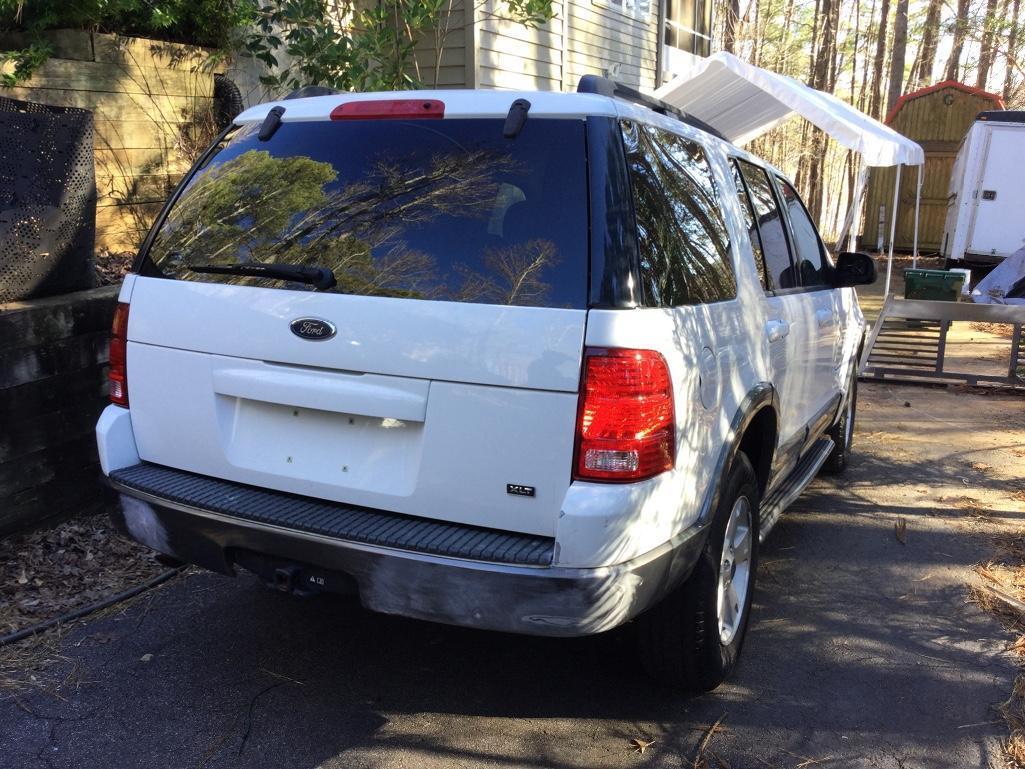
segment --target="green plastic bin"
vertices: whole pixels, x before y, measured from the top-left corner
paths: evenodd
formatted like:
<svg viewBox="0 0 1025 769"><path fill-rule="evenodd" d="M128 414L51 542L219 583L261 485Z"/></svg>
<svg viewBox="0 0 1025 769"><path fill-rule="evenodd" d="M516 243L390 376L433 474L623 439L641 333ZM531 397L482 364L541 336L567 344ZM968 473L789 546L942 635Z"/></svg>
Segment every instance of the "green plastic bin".
<svg viewBox="0 0 1025 769"><path fill-rule="evenodd" d="M965 278L964 274L957 272L950 272L942 270L916 269L906 269L904 274L905 278L905 286L904 299L912 299L946 301L958 301Z"/></svg>

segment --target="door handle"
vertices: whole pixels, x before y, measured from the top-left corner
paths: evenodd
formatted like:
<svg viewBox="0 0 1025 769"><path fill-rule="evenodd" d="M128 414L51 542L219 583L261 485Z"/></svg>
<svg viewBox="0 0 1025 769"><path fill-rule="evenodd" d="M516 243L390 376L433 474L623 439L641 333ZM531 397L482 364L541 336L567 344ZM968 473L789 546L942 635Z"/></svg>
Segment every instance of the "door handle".
<svg viewBox="0 0 1025 769"><path fill-rule="evenodd" d="M766 322L765 327L768 340L771 344L784 338L789 334L790 326L789 322L784 319L771 319Z"/></svg>
<svg viewBox="0 0 1025 769"><path fill-rule="evenodd" d="M819 328L826 328L834 324L834 320L833 313L829 310L824 309L816 311L816 320Z"/></svg>

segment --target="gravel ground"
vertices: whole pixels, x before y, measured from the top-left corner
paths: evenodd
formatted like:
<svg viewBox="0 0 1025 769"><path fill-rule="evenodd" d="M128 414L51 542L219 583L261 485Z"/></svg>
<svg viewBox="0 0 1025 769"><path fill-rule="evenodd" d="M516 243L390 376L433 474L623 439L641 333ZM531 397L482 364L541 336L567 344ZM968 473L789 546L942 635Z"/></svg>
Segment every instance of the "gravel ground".
<svg viewBox="0 0 1025 769"><path fill-rule="evenodd" d="M0 767L271 767L275 769L441 767L802 767L982 768L997 763L1005 730L992 706L1008 697L1016 670L1009 632L970 600L966 589L973 565L990 557L997 540L1021 529L1021 459L1025 454L1025 399L968 392L873 384L862 387L855 463L841 480L818 479L783 520L766 546L748 642L735 681L710 695L689 698L664 691L643 677L627 631L579 640L553 640L483 633L369 614L342 598L299 600L267 591L248 576L233 580L202 573L176 580L127 606L78 626L60 641L52 664L23 672L36 677L27 691L0 693ZM640 755L630 744L636 738L654 742Z"/></svg>

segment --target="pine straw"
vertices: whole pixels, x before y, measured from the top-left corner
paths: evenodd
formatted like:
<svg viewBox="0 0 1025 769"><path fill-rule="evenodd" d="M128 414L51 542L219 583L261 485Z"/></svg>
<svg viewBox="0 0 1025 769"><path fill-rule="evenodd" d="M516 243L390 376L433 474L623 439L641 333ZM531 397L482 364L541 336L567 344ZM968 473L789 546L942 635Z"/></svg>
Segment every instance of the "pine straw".
<svg viewBox="0 0 1025 769"><path fill-rule="evenodd" d="M990 334L995 336L1011 338L1013 334L1013 325L1008 323L971 322L970 326L973 330Z"/></svg>
<svg viewBox="0 0 1025 769"><path fill-rule="evenodd" d="M59 653L64 630L58 628L52 632L46 633L25 641L0 648L0 693L16 695L28 691L43 691L61 700L62 698L58 693L60 687L78 678L78 667L72 664L62 679L56 681L48 673L50 668L59 663L69 663L73 661Z"/></svg>
<svg viewBox="0 0 1025 769"><path fill-rule="evenodd" d="M1010 729L1010 735L1004 743L1004 749L1009 766L1018 769L1025 766L1025 673L1016 678L1010 698L1000 706L998 710Z"/></svg>
<svg viewBox="0 0 1025 769"><path fill-rule="evenodd" d="M130 588L164 571L147 549L119 535L106 515L101 513L71 519L49 529L7 536L0 540L0 635L4 635L68 613Z"/></svg>
<svg viewBox="0 0 1025 769"><path fill-rule="evenodd" d="M1017 656L1021 670L1015 680L1010 697L996 709L1008 727L1009 735L1003 743L1007 769L1025 769L1025 616L997 597L983 586L990 585L1000 592L1025 602L1025 536L1020 535L1000 539L1000 560L976 566L975 571L982 579L982 585L971 585L969 589L971 598L983 609L999 617L1008 629L1019 635L1010 648Z"/></svg>

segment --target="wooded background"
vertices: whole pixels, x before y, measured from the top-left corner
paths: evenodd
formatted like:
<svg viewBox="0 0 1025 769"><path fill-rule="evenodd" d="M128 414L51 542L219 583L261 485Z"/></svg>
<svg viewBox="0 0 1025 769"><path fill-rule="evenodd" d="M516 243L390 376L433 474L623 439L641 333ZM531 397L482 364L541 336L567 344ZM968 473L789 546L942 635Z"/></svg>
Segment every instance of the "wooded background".
<svg viewBox="0 0 1025 769"><path fill-rule="evenodd" d="M1002 95L1008 109L1025 109L1025 92L1022 53L1024 39L1021 0L717 0L713 48L733 52L754 64L787 75L846 100L871 116L883 121L901 94L948 79ZM845 214L857 175L857 159L807 123L790 120L754 142L750 148L794 177L827 239L836 235Z"/></svg>

